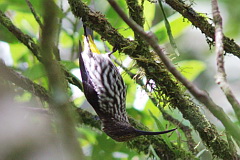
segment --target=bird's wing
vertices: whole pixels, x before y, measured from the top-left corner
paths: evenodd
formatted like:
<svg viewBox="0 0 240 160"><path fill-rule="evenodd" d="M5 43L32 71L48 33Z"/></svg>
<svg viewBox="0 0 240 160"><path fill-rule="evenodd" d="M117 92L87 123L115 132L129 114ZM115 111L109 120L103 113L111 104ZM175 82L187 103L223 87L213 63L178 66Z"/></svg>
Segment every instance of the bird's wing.
<svg viewBox="0 0 240 160"><path fill-rule="evenodd" d="M96 91L95 91L93 83L92 83L88 72L85 66L84 59L83 61L82 53L80 53L79 59L80 69L82 80L83 87L84 91L84 93L89 103L93 106L98 107L99 104L97 98L98 100L98 96Z"/></svg>
<svg viewBox="0 0 240 160"><path fill-rule="evenodd" d="M101 82L102 87L98 89L99 103L102 107L100 108L105 111L104 112L109 114L111 116L120 121L127 121L128 123L128 120L126 112L126 86L117 68L105 54L103 57L102 55L102 59L104 59L104 63L101 63L101 77L99 77Z"/></svg>
<svg viewBox="0 0 240 160"><path fill-rule="evenodd" d="M126 97L126 87L120 74L116 67L106 55L104 55L93 53L83 53L80 57L80 64L82 76L83 78L84 92L86 97L89 102L93 107L99 116L100 118L109 119L113 118L119 121L124 121L128 122L125 105ZM90 91L87 90L90 89Z"/></svg>

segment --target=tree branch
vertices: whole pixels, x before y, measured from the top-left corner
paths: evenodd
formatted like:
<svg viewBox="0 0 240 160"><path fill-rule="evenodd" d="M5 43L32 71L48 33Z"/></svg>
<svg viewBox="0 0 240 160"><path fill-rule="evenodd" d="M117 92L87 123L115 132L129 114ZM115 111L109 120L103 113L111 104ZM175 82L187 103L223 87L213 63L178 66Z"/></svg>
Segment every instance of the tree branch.
<svg viewBox="0 0 240 160"><path fill-rule="evenodd" d="M128 39L124 39L121 35L115 34L116 32L106 20L100 13L98 15L85 8L87 10L79 10L79 6L77 4L81 4L81 1L76 1L72 0L73 4L72 3L72 10L78 9L76 12L83 13L82 17L87 17L90 19L85 19L90 25L95 26L96 30L103 30L101 34L104 37L113 44L118 47L119 50L124 52L132 56L137 61L139 65L144 68L147 74L148 78L153 78L155 82L165 86L166 82L172 85L173 84L173 90L167 88L164 94L170 97L169 101L171 102L171 105L180 108L179 110L183 113L184 118L189 119L193 125L195 129L199 131L201 137L210 148L214 146L214 144L218 144L218 147L220 146L226 149L224 141L220 138L213 125L207 121L199 111L195 104L194 104L189 100L182 98L185 96L180 96L177 94L182 93L177 90L181 90L176 86L176 83L170 79L164 78L163 83L159 83L159 77L154 77L154 75L159 75L159 72L163 72L163 76L161 77L165 77L165 74L168 75L160 65L154 64L156 62L149 60L145 60L150 57L146 57L146 59L140 56L143 56L146 54L138 55L138 50L136 50L137 43L134 41L129 41ZM227 150L223 151L218 148L220 151L223 154L228 152ZM145 61L147 65L142 64L138 62L140 62ZM1 13L0 15L0 24L1 22ZM88 13L92 15L89 17ZM94 21L98 19L100 21ZM98 23L102 21L104 23ZM196 120L194 123L194 117ZM85 11L89 12L86 14ZM172 92L176 91L175 93Z"/></svg>
<svg viewBox="0 0 240 160"><path fill-rule="evenodd" d="M13 24L9 18L0 10L0 24L1 24L5 27L21 42L29 49L40 62L43 62L42 56L40 54L40 48L29 35L25 34ZM78 78L77 78L62 65L60 65L62 70L63 70L66 77L67 78L69 83L71 83L76 86L80 89L82 89L82 85Z"/></svg>
<svg viewBox="0 0 240 160"><path fill-rule="evenodd" d="M40 53L39 45L38 47L33 41L31 37L27 35L22 33L19 29L12 24L11 20L0 11L0 23L3 25L18 38L18 40L26 45L34 54L38 59L40 62L43 62L43 59L39 53ZM158 154L161 155L164 150L165 152L164 156L169 155L165 153L169 150L165 150L163 146L165 146L168 148L163 140L160 141L159 138L156 141L152 136L152 141L150 141L146 138L144 137L143 139L143 136L141 140L144 139L144 142L148 142L147 141L155 146L156 146L156 150L158 150ZM81 90L81 83L77 83L80 81L78 79L73 76L72 76L70 72L66 72L66 70L65 69L65 73L68 78L69 76L68 80L75 85L77 84L77 85ZM148 148L141 148L143 147L138 145L140 141L139 140L135 140L130 144L135 144L133 148L135 148L140 151L142 151L145 153L149 152L148 151ZM89 124L89 115L85 112L84 111L85 114L80 117L81 120L86 123L88 122ZM139 128L143 126L138 123L133 121L132 122L136 128ZM129 40L125 41L130 44L131 44ZM125 51L127 51L129 49L126 47ZM83 113L79 111L78 109L78 113ZM88 115L88 118L86 118L86 115ZM17 36L20 34L22 36ZM62 65L61 68L64 68ZM188 154L186 153L185 153L186 155ZM168 154L170 155L172 155L172 154ZM14 34L16 33L17 35Z"/></svg>
<svg viewBox="0 0 240 160"><path fill-rule="evenodd" d="M35 9L33 7L31 2L29 1L31 0L26 0L26 2L30 9L35 19L39 25L42 30L43 26L43 25L40 19L40 18L35 11Z"/></svg>
<svg viewBox="0 0 240 160"><path fill-rule="evenodd" d="M12 34L32 52L36 58L40 61L42 60L42 58L39 54L39 46L35 44L34 40L28 35L23 33L22 31L15 26L13 24L9 18L0 10L0 23L9 30Z"/></svg>
<svg viewBox="0 0 240 160"><path fill-rule="evenodd" d="M194 148L196 145L191 135L191 131L192 131L189 127L185 126L180 122L172 117L160 107L158 107L158 101L158 100L153 97L154 96L149 95L149 97L154 104L155 106L159 108L163 115L164 119L169 121L179 127L184 133L187 139L187 143L188 145L190 150L194 153L196 153L196 149L195 151ZM144 24L143 11L143 0L141 6L139 5L137 0L127 0L127 3L129 11L129 15L137 24L143 28ZM149 52L149 48L148 45L138 33L134 31L135 40L138 42L137 50L141 52L142 53L147 53ZM146 92L150 94L150 92L147 89L142 82L143 81L136 80L136 81ZM132 79L134 78L132 74L127 71L127 72ZM124 68L119 62L118 65L120 65L126 72L126 68Z"/></svg>
<svg viewBox="0 0 240 160"><path fill-rule="evenodd" d="M148 95L153 104L157 107L158 107L162 114L164 119L177 126L182 130L185 135L186 139L187 139L187 143L188 147L191 152L196 154L197 152L197 150L195 148L197 145L193 139L192 134L191 136L192 129L189 127L185 125L177 119L176 119L169 114L160 106L158 101L147 88L141 80L136 77L136 75L131 72L119 62L118 62L116 58L112 56L111 59L113 59L115 63L119 65L130 77L130 78L134 80L135 79L137 84L141 86L145 91Z"/></svg>
<svg viewBox="0 0 240 160"><path fill-rule="evenodd" d="M114 0L108 0L111 5L123 20L136 32L150 45L159 56L166 67L185 87L189 90L192 95L202 103L206 105L206 106L223 124L226 128L236 140L240 140L239 136L238 135L240 134L240 130L238 126L234 125L229 118L224 112L221 107L220 107L213 102L211 98L207 95L207 93L201 90L194 85L184 77L181 74L175 67L171 62L168 57L164 54L162 50L159 46L156 38L151 32L149 33L145 33L143 29L137 24L132 20L127 17L127 16L117 4ZM222 157L222 154L217 156Z"/></svg>
<svg viewBox="0 0 240 160"><path fill-rule="evenodd" d="M54 105L54 101L51 99L53 99L45 88L33 82L32 81L13 70L8 67L1 61L0 62L0 77L17 85L27 91L37 96L42 100L47 102L51 105ZM153 145L156 152L160 157L166 157L170 158L175 156L166 144L162 139L161 136L142 136L126 143L131 148L135 149L140 152L144 152L146 155L148 152L148 147L149 145ZM80 108L77 108L72 102L70 107L76 109L77 117L79 118L77 122L82 123L91 127L101 130L101 121L97 120L96 116ZM134 120L133 118L129 117L130 123L135 127L139 129L145 130L149 130L148 128ZM194 158L192 154L181 149L177 150L183 155L190 159ZM138 145L141 144L143 145Z"/></svg>
<svg viewBox="0 0 240 160"><path fill-rule="evenodd" d="M137 62L138 66L143 68L146 73L146 77L153 80L158 87L161 88L161 95L165 95L167 100L172 107L177 107L182 113L184 118L190 121L194 128L194 129L198 131L201 138L205 145L212 151L214 155L218 155L220 157L230 157L231 153L228 148L229 148L227 142L222 139L221 135L219 135L214 125L209 122L205 117L199 110L199 107L187 96L183 96L185 95L181 89L178 83L172 80L170 75L164 68L162 64L152 60L156 57L150 52L139 52L139 50L136 50L136 42L125 39L111 25L103 15L98 12L94 12L90 10L88 6L79 0L68 0L72 11L75 16L82 19L88 26L97 32L101 35L103 39L107 40L110 44L114 46L119 50L130 56Z"/></svg>
<svg viewBox="0 0 240 160"><path fill-rule="evenodd" d="M234 110L239 122L240 122L240 105L238 101L234 95L227 81L226 74L224 66L223 41L222 19L220 12L218 8L218 4L217 0L212 0L212 6L213 18L215 25L215 50L217 57L217 73L215 79L216 77L216 82L220 87L224 93L227 98L229 102L232 106Z"/></svg>
<svg viewBox="0 0 240 160"><path fill-rule="evenodd" d="M202 16L198 13L192 8L188 5L184 4L184 2L180 0L165 0L165 2L175 10L181 14L182 14L182 16L186 18L196 27L200 29L202 33L214 40L215 40L214 33L214 28L207 20L207 18ZM223 36L224 49L227 53L231 53L239 58L240 58L240 46L234 42L234 40L229 38L225 36Z"/></svg>
<svg viewBox="0 0 240 160"><path fill-rule="evenodd" d="M53 105L54 102L48 91L43 87L36 83L35 83L26 77L23 76L12 69L6 66L3 61L0 60L0 77L7 81L11 82L16 85L31 93L36 96L40 98L41 101L45 101L46 102L50 105ZM78 116L80 120L79 122L81 122L92 127L96 128L100 130L101 129L100 125L100 121L93 118L95 116L88 112L80 108L78 108L72 103L71 102L72 107L70 108L77 108L76 110L79 116Z"/></svg>
<svg viewBox="0 0 240 160"><path fill-rule="evenodd" d="M58 62L54 59L54 55L55 43L57 35L56 28L57 30L57 16L58 18L57 10L58 8L53 0L44 0L42 4L49 7L44 7L43 14L44 24L42 30L41 48L40 53L42 56L42 62L45 68L47 75L49 83L49 87L51 92L51 96L53 101L53 105L48 106L53 112L53 117L55 121L54 125L57 132L58 142L61 149L67 153L70 159L75 160L83 159L84 155L77 139L77 135L75 127L75 113L73 109L70 104L68 92L68 84L60 66Z"/></svg>
<svg viewBox="0 0 240 160"><path fill-rule="evenodd" d="M37 96L43 101L45 101L49 103L52 103L52 101L48 93L45 88L33 82L29 79L25 77L13 70L6 66L2 60L0 60L0 74L2 78L13 83L27 91Z"/></svg>

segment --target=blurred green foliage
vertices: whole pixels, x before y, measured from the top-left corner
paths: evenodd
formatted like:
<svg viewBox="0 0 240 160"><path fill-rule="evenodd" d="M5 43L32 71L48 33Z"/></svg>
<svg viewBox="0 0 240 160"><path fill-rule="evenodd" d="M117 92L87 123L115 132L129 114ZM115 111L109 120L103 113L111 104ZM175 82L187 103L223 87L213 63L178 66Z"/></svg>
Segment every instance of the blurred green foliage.
<svg viewBox="0 0 240 160"><path fill-rule="evenodd" d="M79 140L85 152L89 159L99 159L100 156L106 160L120 159L122 160L129 159L146 159L145 155L136 152L126 147L125 143L118 143L107 137L106 134L99 131L96 131L86 126L82 126L77 129L79 133ZM10 45L12 57L14 61L14 68L25 76L46 87L48 86L46 74L43 67L23 44L20 44L16 38L2 26L0 26L0 40L6 42ZM75 19L70 12L68 4L63 2L62 15L62 21L59 34L60 34L59 47L63 65L70 70L78 68L77 57L78 51L78 40L81 40L82 34L82 27L78 23L74 23ZM127 93L127 110L128 114L148 126L152 130L164 130L170 124L163 119L161 114L156 106L149 99L143 109L144 110L137 110L133 105L134 101L141 101L141 99L136 99L137 88L141 88L124 72L122 74L125 82L128 86ZM27 4L24 0L1 0L0 9L6 13L11 18L13 22L20 30L34 38L36 42L39 41L40 28L38 24L35 20ZM159 43L168 45L169 43L168 37L162 16L158 14L159 12L159 8L157 4L146 1L144 4L145 30L154 32L159 40ZM132 30L128 27L108 4L107 1L97 0L91 5L95 6L95 9L102 12L108 20L124 37L132 39L134 36ZM206 68L206 64L199 59L193 59L178 60L177 65L181 71L189 80L194 81ZM169 13L168 16L174 38L177 39L182 36L191 24L177 13L173 13L170 8L164 5L164 9ZM221 2L229 13L233 16L227 25L230 28L227 33L234 36L234 33L239 33L240 29L235 25L231 25L238 19L240 14L234 13L240 11L236 9L229 9L238 5L229 4L226 0ZM42 13L42 7L41 0L33 0L31 2L37 14L41 17ZM170 141L177 144L178 136L175 132L170 138L165 135L162 136L168 145ZM99 35L95 35L96 42L100 42L99 47L101 48L101 52L105 52L102 41ZM117 59L122 62L128 57L124 54L114 53ZM125 12L128 12L127 4L123 1L118 1L118 3ZM138 71L134 65L133 61L127 67L131 69L131 72L136 74ZM181 121L183 119L179 113L176 110L173 115ZM24 94L16 99L26 99L26 96L30 96L30 94ZM79 99L84 97L80 97L73 99L78 104ZM185 138L181 138L181 145L186 145L182 144ZM166 108L166 112L173 112ZM75 58L70 58L73 53ZM147 96L147 94L143 94L142 97ZM188 121L183 123L189 125ZM58 1L57 1L59 5L62 2ZM77 27L77 31L73 30Z"/></svg>

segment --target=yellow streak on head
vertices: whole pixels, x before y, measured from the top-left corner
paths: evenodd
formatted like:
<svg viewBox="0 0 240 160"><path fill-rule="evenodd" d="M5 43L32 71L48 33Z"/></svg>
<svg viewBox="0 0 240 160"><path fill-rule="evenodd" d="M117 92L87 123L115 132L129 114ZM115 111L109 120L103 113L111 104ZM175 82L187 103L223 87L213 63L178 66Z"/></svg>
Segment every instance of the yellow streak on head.
<svg viewBox="0 0 240 160"><path fill-rule="evenodd" d="M88 35L88 41L83 41L90 44L89 45L88 48L90 45L90 50L94 53L100 54L100 52L94 42L91 36L92 35ZM85 36L84 38L86 38ZM85 45L84 44L84 46L85 46Z"/></svg>

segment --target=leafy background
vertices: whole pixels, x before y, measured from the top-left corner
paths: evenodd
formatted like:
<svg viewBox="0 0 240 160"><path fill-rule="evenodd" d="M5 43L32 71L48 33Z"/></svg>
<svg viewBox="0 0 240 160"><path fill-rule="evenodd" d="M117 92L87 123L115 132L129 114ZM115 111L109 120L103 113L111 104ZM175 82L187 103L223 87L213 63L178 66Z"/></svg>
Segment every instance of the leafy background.
<svg viewBox="0 0 240 160"><path fill-rule="evenodd" d="M205 36L197 29L193 27L190 22L164 4L164 8L171 26L172 32L176 42L180 56L174 55L173 50L170 44L164 23L162 12L158 4L145 1L144 5L145 29L154 32L158 38L161 45L165 47L176 65L179 69L187 78L195 83L201 88L209 91L215 101L223 106L225 111L230 115L232 119L236 120L232 111L224 96L214 81L214 76L216 72L215 56L211 47L207 44ZM25 76L48 89L48 84L47 77L43 67L24 45L20 44L16 38L11 35L3 26L0 26L0 50L3 50L0 56L10 66ZM79 140L83 148L84 153L91 159L99 159L99 157L104 157L104 159L146 159L150 154L154 154L154 150L149 146L149 155L145 155L137 152L126 147L125 143L117 143L110 138L104 133L84 125L80 125L77 129L79 136ZM59 36L59 47L62 60L62 64L80 78L78 66L78 44L82 37L83 32L80 20L74 18L66 1L57 1L62 18L62 24ZM153 131L161 130L172 126L162 118L161 114L151 101L141 87L136 84L125 72L120 69L125 82L128 86L127 93L127 110L128 114L147 126ZM36 40L39 39L40 31L38 25L24 0L1 0L0 9L8 15L16 26ZM221 0L220 5L224 20L224 33L228 36L234 38L238 43L240 40L240 29L236 22L240 19L239 6L237 1L233 1ZM133 38L133 32L129 28L118 16L106 1L96 0L93 2L85 1L96 10L102 12L108 20L124 37ZM226 70L228 74L228 79L236 95L240 95L239 74L233 71L240 70L239 59L230 55L226 55ZM82 92L74 86L71 86L70 94L73 101L76 105L94 113L93 109L86 101ZM210 5L210 2L205 0L195 0L194 3L189 2L197 11L208 17L212 17ZM142 72L135 67L135 62L125 55L117 52L113 55L134 73ZM18 95L14 97L15 101L23 103L28 102L36 103L37 99L27 92L20 90ZM169 140L179 145L186 145L184 142L185 139L181 132L172 134L169 138L165 136L165 140ZM199 157L211 159L210 154L201 143L196 132L195 139L199 144L198 148L199 152ZM111 49L111 46L106 42L104 43L99 35L95 34L94 37L96 43L101 52L106 52L104 44ZM185 124L191 127L189 123L183 119L179 111L165 108L167 112L181 121ZM215 118L210 115L206 109L202 108L202 112L218 126L219 131L223 131L223 127ZM32 3L38 15L42 17L42 5L40 0L33 0ZM127 4L123 1L118 1L122 8L127 12Z"/></svg>

